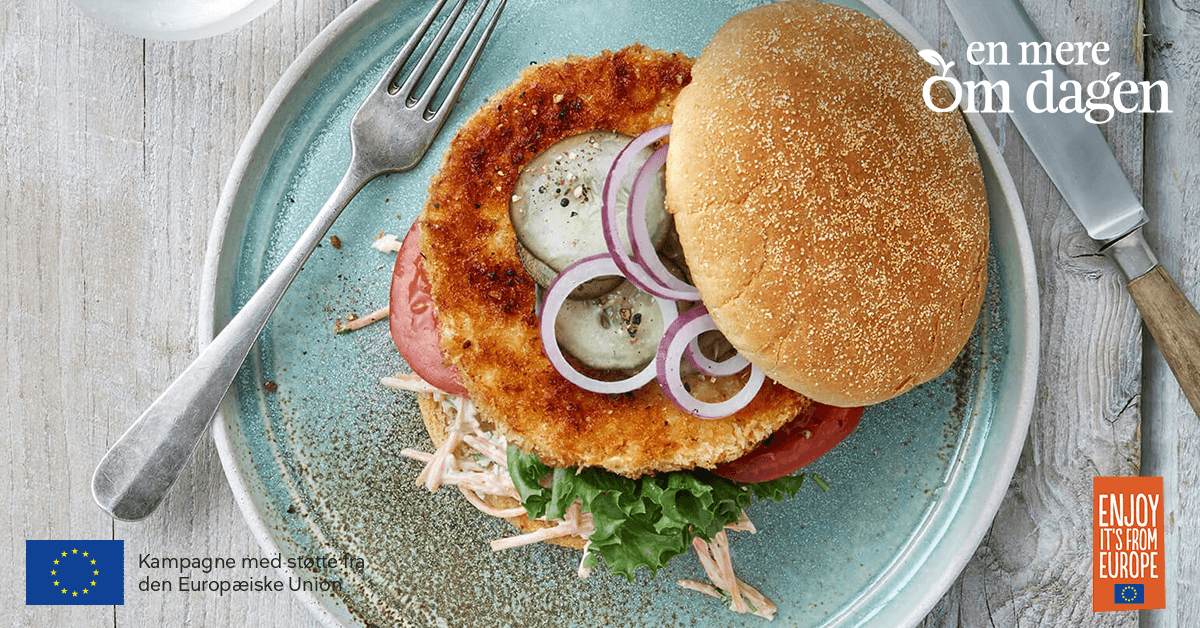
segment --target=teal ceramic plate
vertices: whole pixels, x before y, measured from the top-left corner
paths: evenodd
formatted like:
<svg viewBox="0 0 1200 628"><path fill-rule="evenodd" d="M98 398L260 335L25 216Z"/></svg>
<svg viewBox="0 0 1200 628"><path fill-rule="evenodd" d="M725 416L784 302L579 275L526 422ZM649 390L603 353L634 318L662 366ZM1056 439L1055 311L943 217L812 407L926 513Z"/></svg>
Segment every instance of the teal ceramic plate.
<svg viewBox="0 0 1200 628"><path fill-rule="evenodd" d="M412 484L419 467L396 453L404 447L430 447L412 397L380 387L379 378L405 369L382 323L345 336L332 333L334 321L350 312L364 314L386 303L392 258L369 246L379 232L403 234L422 206L427 183L455 129L469 114L531 62L622 47L635 41L696 55L728 16L759 3L748 1L512 0L445 131L416 170L375 180L356 197L332 229L342 246L318 248L272 319L222 407L213 431L227 475L246 518L268 555L354 557L332 571L283 570L310 583L337 581L337 589L299 592L306 604L330 626L759 626L762 619L734 615L715 600L676 587L677 579L703 577L694 556L682 556L655 578L641 572L632 583L599 570L586 580L576 578L577 552L548 545L491 553L488 542L512 531L476 511L452 488L432 495ZM779 605L776 626L898 626L916 624L953 582L991 522L1015 467L1030 416L1037 355L1037 299L1030 243L1015 190L985 126L972 118L991 201L993 248L987 298L977 330L961 357L945 376L889 403L870 408L856 433L811 467L832 487L824 493L810 483L796 500L756 506L750 513L760 532L733 536L738 573ZM338 181L349 159L348 123L351 115L431 3L363 1L351 7L310 44L272 92L241 149L223 194L206 261L200 336L207 339L227 322L292 244ZM909 36L913 34L888 7L872 3L872 11Z"/></svg>

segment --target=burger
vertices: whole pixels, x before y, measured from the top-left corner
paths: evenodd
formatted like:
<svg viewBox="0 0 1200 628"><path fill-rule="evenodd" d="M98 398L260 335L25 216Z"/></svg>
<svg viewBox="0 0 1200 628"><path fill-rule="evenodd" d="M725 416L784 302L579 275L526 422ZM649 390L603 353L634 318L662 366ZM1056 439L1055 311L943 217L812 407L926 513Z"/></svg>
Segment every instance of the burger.
<svg viewBox="0 0 1200 628"><path fill-rule="evenodd" d="M797 472L845 438L858 423L863 407L901 394L945 371L968 340L979 311L987 278L988 220L983 178L962 116L931 111L922 100L922 85L932 73L909 44L877 19L841 7L798 0L746 10L722 26L697 60L641 46L534 65L477 111L455 135L431 184L422 214L399 247L390 295L390 332L413 372L384 382L416 393L435 452L401 452L426 464L417 481L432 490L449 483L484 513L508 519L524 533L493 542L494 550L547 541L581 549L580 576L601 564L626 577L642 566L654 571L693 546L713 583L680 583L727 600L734 610L771 616L774 605L732 572L726 529L754 530L743 510L755 500L794 497L806 476Z"/></svg>

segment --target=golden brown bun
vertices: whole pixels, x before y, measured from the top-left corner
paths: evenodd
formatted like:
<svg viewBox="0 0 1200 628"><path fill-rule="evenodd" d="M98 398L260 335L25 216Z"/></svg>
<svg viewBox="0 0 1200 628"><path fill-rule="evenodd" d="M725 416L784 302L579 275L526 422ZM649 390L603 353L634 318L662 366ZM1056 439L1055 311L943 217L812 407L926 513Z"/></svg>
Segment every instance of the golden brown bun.
<svg viewBox="0 0 1200 628"><path fill-rule="evenodd" d="M447 437L447 430L454 417L430 395L421 393L418 397L418 404L421 411L423 421L435 448L441 445ZM530 520L525 514L517 517L505 518L509 523L523 532L530 532L556 524L538 520ZM485 495L480 497L487 505L500 509L514 508L520 505L518 501L509 497ZM580 536L563 537L547 539L547 542L565 547L582 550L586 541Z"/></svg>
<svg viewBox="0 0 1200 628"><path fill-rule="evenodd" d="M737 458L801 412L810 401L778 384L767 383L747 408L727 418L708 420L693 417L669 402L655 381L624 396L591 393L567 381L546 358L535 313L535 285L519 260L508 208L520 169L542 151L565 137L598 129L613 130L633 136L670 121L674 98L689 80L690 58L637 45L591 57L574 57L531 66L512 85L496 94L464 124L448 147L438 174L433 178L421 220L421 251L438 313L442 347L450 363L459 369L472 402L515 444L555 467L598 467L630 477L697 466L710 467ZM738 390L743 383L734 376L711 383L714 388Z"/></svg>
<svg viewBox="0 0 1200 628"><path fill-rule="evenodd" d="M972 332L986 285L988 221L984 184L972 142L959 112L934 113L923 103L922 88L932 70L909 44L880 21L851 10L816 2L800 1L768 5L737 15L721 28L692 69L693 80L676 101L667 167L667 199L693 279L719 328L736 348L778 382L818 401L841 407L882 402L938 375L950 365Z"/></svg>

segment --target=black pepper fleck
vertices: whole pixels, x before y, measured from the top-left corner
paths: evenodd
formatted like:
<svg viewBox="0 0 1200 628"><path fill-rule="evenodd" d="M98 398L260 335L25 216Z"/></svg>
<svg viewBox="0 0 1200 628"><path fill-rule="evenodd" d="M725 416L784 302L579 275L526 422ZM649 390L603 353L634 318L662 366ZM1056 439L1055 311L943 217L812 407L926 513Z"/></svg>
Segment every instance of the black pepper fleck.
<svg viewBox="0 0 1200 628"><path fill-rule="evenodd" d="M560 205L563 207L567 207L570 203L569 199L564 197L560 201Z"/></svg>

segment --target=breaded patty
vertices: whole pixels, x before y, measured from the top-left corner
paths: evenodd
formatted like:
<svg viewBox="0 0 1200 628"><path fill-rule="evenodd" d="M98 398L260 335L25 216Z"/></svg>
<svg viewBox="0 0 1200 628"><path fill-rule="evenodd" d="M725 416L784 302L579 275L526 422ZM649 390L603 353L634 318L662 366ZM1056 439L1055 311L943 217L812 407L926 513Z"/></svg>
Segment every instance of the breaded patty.
<svg viewBox="0 0 1200 628"><path fill-rule="evenodd" d="M421 250L440 322L443 348L450 363L459 368L465 386L481 414L523 450L535 452L544 463L562 467L593 466L631 477L659 471L712 466L738 457L796 415L809 403L804 397L769 381L747 407L729 418L702 420L681 411L665 397L656 381L624 395L603 395L585 391L564 379L545 356L535 313L535 284L519 261L508 209L520 168L559 139L594 130L611 130L633 136L670 121L674 99L690 79L691 60L679 53L670 54L637 45L591 58L575 57L526 68L514 84L498 93L462 127L446 152L440 171L433 179L422 218ZM718 387L737 388L740 380L717 382Z"/></svg>

